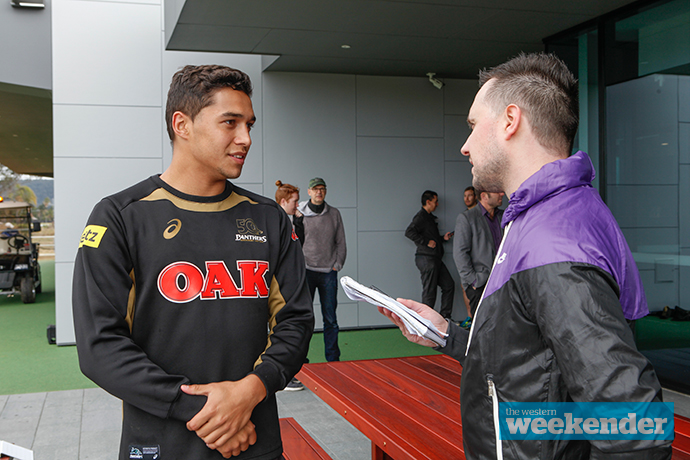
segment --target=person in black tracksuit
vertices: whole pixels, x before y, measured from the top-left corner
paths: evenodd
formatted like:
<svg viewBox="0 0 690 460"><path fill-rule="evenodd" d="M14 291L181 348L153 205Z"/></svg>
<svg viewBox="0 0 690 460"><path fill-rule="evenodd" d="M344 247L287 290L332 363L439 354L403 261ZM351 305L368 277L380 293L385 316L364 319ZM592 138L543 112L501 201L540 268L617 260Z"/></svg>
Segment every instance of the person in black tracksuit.
<svg viewBox="0 0 690 460"><path fill-rule="evenodd" d="M414 242L416 246L415 261L417 267L420 271L423 289L422 298L423 303L433 308L436 301L437 287L441 288L442 293L440 313L444 318L450 319L452 314L454 290L455 288L454 281L442 259L444 253L443 242L449 240L452 236L452 232L441 235L438 229L437 218L432 213L438 206L438 197L435 192L427 190L422 195L422 208L415 216L405 232L405 236Z"/></svg>
<svg viewBox="0 0 690 460"><path fill-rule="evenodd" d="M119 459L183 458L208 460L233 457L257 460L275 460L283 457L275 394L286 386L305 361L314 321L301 248L287 216L274 201L252 193L226 181L239 176L251 142L249 131L255 120L250 99L251 85L245 73L220 66L188 66L173 76L166 117L173 145L173 162L161 176L155 175L96 204L81 238L75 266L73 290L73 311L80 366L85 375L123 401L123 424ZM188 104L197 97L209 103Z"/></svg>

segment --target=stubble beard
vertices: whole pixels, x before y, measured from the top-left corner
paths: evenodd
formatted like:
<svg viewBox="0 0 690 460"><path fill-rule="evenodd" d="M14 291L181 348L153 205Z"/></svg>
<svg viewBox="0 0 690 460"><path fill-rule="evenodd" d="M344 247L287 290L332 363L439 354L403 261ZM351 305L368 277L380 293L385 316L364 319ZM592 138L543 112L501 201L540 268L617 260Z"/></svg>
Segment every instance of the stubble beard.
<svg viewBox="0 0 690 460"><path fill-rule="evenodd" d="M507 158L504 152L492 140L487 149L488 157L487 162L480 171L476 166L473 169L473 181L472 183L476 190L496 193L505 191L504 183L504 179L507 168Z"/></svg>

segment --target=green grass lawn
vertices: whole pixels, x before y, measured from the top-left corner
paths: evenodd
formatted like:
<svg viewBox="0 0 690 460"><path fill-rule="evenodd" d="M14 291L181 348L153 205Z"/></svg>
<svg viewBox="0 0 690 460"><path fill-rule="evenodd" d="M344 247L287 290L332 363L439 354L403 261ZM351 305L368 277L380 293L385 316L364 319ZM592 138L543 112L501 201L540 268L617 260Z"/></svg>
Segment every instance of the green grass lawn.
<svg viewBox="0 0 690 460"><path fill-rule="evenodd" d="M36 302L32 304L23 304L19 295L9 298L4 296L0 296L0 322L1 326L0 341L0 394L12 394L62 390L94 387L95 385L80 373L77 362L76 347L59 347L48 344L46 332L47 326L55 323L55 261L41 261L43 292L37 295Z"/></svg>
<svg viewBox="0 0 690 460"><path fill-rule="evenodd" d="M46 333L47 326L55 323L55 261L41 261L43 291L34 304L23 304L19 295L11 298L0 296L0 391L1 395L89 388L96 386L79 371L76 346L60 347L48 344ZM345 331L340 333L339 341L342 360L367 359L435 354L434 350L409 343L396 328L375 330ZM323 334L318 333L313 336L310 346L309 357L310 362L324 362Z"/></svg>

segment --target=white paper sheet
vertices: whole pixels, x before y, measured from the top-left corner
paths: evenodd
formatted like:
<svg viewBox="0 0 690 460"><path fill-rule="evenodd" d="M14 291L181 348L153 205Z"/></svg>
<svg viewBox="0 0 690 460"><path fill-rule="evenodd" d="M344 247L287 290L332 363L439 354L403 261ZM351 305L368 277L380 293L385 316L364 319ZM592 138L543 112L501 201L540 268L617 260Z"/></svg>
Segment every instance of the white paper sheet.
<svg viewBox="0 0 690 460"><path fill-rule="evenodd" d="M347 276L342 276L340 281L345 293L351 300L360 301L364 301L385 308L400 317L409 333L429 339L439 346L444 347L446 344L445 334L441 333L430 321L422 317L416 312L408 308L387 295L373 288L367 287Z"/></svg>

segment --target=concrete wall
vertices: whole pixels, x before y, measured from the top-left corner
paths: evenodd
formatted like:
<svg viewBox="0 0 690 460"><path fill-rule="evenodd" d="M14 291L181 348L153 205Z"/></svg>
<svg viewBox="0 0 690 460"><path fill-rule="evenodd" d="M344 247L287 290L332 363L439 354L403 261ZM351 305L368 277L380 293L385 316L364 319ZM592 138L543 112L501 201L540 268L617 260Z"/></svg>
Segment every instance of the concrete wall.
<svg viewBox="0 0 690 460"><path fill-rule="evenodd" d="M404 230L421 206L420 199L423 190L432 189L440 194L441 206L437 211L441 231L452 231L457 214L465 209L461 199L464 188L471 183L470 165L458 151L467 136L466 116L477 86L475 82L449 81L443 90L436 89L424 78L412 78L290 73L264 73L264 192L268 197L274 193L276 179L302 188L301 200L308 199L306 191L309 178L322 176L328 184L327 202L340 209L346 230L348 257L341 275L349 275L367 284L372 284L394 296L421 299L421 282L414 261L414 244L404 237ZM340 327L351 327L390 324L370 305L353 303L340 291L338 316ZM462 319L465 315L461 292L457 289L455 317ZM452 247L448 242L446 263L455 276ZM315 308L318 326L321 320L317 297Z"/></svg>
<svg viewBox="0 0 690 460"><path fill-rule="evenodd" d="M9 1L0 2L0 59L0 82L51 90L51 12L52 4L51 0L44 0L45 8L41 9L33 8L20 8L12 7Z"/></svg>
<svg viewBox="0 0 690 460"><path fill-rule="evenodd" d="M118 1L64 0L54 5L52 23L53 55L53 107L55 142L56 265L57 341L61 345L75 342L71 314L71 282L77 244L89 213L97 201L152 174L159 173L170 163L171 151L163 120L165 96L172 74L184 64L218 63L240 68L251 76L255 89L253 103L258 119L249 158L238 184L272 198L277 178L302 188L305 200L308 179L321 175L328 184L327 202L341 209L346 229L348 259L342 272L395 295L420 299L421 283L414 262L414 245L402 234L420 205L420 194L427 188L438 191L442 205L437 212L441 231L452 231L457 214L464 209L461 192L471 183L470 165L458 150L468 134L465 119L477 86L474 81L448 81L444 90L437 90L424 78L410 78L284 73L262 73L262 56L175 52L165 51L164 11L160 0ZM341 294L339 313L341 328L388 324L371 306L352 303ZM465 318L461 293L458 288L455 318ZM451 244L447 244L447 266L457 278L451 255Z"/></svg>

